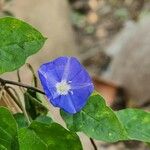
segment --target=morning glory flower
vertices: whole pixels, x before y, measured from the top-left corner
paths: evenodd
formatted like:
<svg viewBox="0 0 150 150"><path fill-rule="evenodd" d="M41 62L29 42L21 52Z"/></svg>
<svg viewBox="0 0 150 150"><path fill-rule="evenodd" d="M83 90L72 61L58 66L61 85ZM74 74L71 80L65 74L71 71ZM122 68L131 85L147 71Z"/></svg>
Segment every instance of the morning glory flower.
<svg viewBox="0 0 150 150"><path fill-rule="evenodd" d="M38 71L39 77L45 93L49 100L52 104L53 106L58 107L69 113L73 114L78 112L83 108L87 101L89 96L90 96L94 89L94 87L90 77L88 73L85 69L76 58L72 57L60 57L52 61L41 65Z"/></svg>

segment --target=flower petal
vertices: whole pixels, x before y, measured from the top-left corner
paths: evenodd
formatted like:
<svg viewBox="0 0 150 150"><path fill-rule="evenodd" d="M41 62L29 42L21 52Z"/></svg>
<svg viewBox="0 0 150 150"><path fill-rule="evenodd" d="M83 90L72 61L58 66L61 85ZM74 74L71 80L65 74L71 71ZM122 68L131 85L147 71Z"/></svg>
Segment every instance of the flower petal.
<svg viewBox="0 0 150 150"><path fill-rule="evenodd" d="M77 112L73 102L70 95L69 94L67 95L62 95L60 99L59 106L61 108L69 113L73 114Z"/></svg>
<svg viewBox="0 0 150 150"><path fill-rule="evenodd" d="M80 63L75 57L71 57L70 62L69 72L67 80L70 81L72 81L73 78L77 76L79 72L81 72L84 67L80 64Z"/></svg>
<svg viewBox="0 0 150 150"><path fill-rule="evenodd" d="M67 67L68 59L70 57L60 57L51 62L53 63L55 67L54 66L55 71L57 74L59 78L59 81L61 81L65 70L66 65Z"/></svg>
<svg viewBox="0 0 150 150"><path fill-rule="evenodd" d="M71 81L71 86L73 87L80 86L84 85L83 86L86 84L92 84L91 78L90 77L86 70L83 68Z"/></svg>
<svg viewBox="0 0 150 150"><path fill-rule="evenodd" d="M94 86L92 84L91 86L85 87L81 89L77 89L73 90L73 95L72 93L71 98L74 104L76 111L79 112L85 105L89 97L93 91L94 90Z"/></svg>
<svg viewBox="0 0 150 150"><path fill-rule="evenodd" d="M55 70L55 65L54 67L53 63L49 62L50 63L46 63L42 65L41 65L38 71L38 74L40 74L44 76L51 86L55 86L56 83L59 82L59 78Z"/></svg>
<svg viewBox="0 0 150 150"><path fill-rule="evenodd" d="M46 94L49 99L58 97L58 94L57 94L55 86L56 84L59 80L59 79L54 69L54 67L52 63L47 63L43 65L42 65L38 71L39 77L41 81L41 83Z"/></svg>
<svg viewBox="0 0 150 150"><path fill-rule="evenodd" d="M56 88L52 86L49 86L52 84L49 84L48 80L47 82L47 77L46 79L44 75L43 77L43 75L39 73L39 77L41 81L42 85L47 97L49 98L47 99L51 99L56 98L59 96L56 91Z"/></svg>
<svg viewBox="0 0 150 150"><path fill-rule="evenodd" d="M94 89L94 87L90 77L88 73L85 69L76 58L72 57L60 57L48 63L43 64L39 69L38 71L40 80L44 90L50 102L56 107L58 107L72 114L76 113L82 109L86 103L88 99L89 95L90 96ZM69 89L65 89L66 87L62 84L61 86L61 90L67 90L66 94L59 92L56 86L56 85L63 83L62 81L65 81L66 85L67 83L70 88Z"/></svg>

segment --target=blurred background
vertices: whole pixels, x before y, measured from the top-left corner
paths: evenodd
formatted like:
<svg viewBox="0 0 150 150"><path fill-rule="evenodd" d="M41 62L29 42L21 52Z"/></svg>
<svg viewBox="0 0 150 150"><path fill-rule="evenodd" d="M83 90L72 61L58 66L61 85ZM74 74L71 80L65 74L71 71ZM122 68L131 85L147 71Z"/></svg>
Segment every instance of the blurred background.
<svg viewBox="0 0 150 150"><path fill-rule="evenodd" d="M100 92L105 98L108 104L115 110L124 109L122 108L131 107L140 108L149 111L150 109L150 0L0 0L0 17L9 16L13 16L24 20L32 25L40 31L44 36L48 38L43 49L38 53L29 58L27 62L33 66L36 71L42 62L43 63L51 60L59 56L65 55L74 56L78 58L91 74L96 90ZM149 149L146 144L139 142L118 142L114 144L110 144L102 142L95 141L99 150L147 150ZM26 66L24 66L20 69L22 81L23 82L31 84L31 74L27 73ZM94 150L89 140L85 135L80 134L83 146L85 150ZM54 119L61 123L62 121L57 110L50 106L50 112L54 115ZM16 72L3 74L2 76L6 79L13 80L17 80Z"/></svg>

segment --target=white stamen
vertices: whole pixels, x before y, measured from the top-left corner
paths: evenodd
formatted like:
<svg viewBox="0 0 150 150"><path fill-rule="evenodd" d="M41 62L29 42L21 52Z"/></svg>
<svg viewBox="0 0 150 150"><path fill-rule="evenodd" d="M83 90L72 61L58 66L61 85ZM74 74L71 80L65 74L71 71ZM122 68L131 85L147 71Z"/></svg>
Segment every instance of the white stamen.
<svg viewBox="0 0 150 150"><path fill-rule="evenodd" d="M56 89L58 94L61 95L67 95L68 93L71 88L71 87L65 80L61 80L63 81L56 83Z"/></svg>

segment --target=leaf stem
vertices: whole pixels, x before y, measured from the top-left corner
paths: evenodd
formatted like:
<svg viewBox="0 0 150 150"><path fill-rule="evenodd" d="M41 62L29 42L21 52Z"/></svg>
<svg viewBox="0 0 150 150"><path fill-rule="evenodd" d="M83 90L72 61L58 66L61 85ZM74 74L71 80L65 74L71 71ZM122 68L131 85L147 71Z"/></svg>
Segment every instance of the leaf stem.
<svg viewBox="0 0 150 150"><path fill-rule="evenodd" d="M94 150L98 150L96 145L93 139L91 137L90 139L91 143L93 146Z"/></svg>
<svg viewBox="0 0 150 150"><path fill-rule="evenodd" d="M1 85L6 85L7 84L14 85L22 87L35 91L44 95L45 95L45 93L37 88L33 87L29 85L28 85L18 82L7 80L0 78L0 81Z"/></svg>

